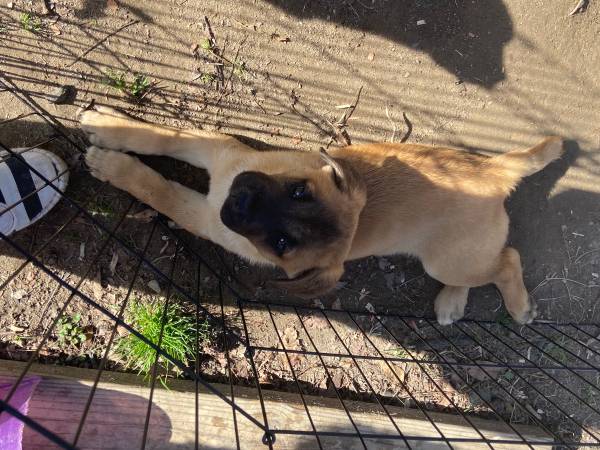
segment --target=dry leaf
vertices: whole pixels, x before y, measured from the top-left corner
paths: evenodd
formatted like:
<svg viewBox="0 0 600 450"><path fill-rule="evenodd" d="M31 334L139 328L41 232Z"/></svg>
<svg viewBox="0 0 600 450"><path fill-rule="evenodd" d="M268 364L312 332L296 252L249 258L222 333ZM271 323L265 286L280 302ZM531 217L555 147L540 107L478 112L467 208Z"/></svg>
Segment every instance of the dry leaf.
<svg viewBox="0 0 600 450"><path fill-rule="evenodd" d="M336 388L342 388L343 386L344 375L342 371L340 370L336 370L332 377L332 381Z"/></svg>
<svg viewBox="0 0 600 450"><path fill-rule="evenodd" d="M58 25L53 23L48 26L48 27L52 32L55 35L61 35L62 31Z"/></svg>
<svg viewBox="0 0 600 450"><path fill-rule="evenodd" d="M153 291L158 294L162 291L161 290L159 283L155 280L153 279L147 283L147 286Z"/></svg>
<svg viewBox="0 0 600 450"><path fill-rule="evenodd" d="M116 266L118 262L119 258L118 252L115 250L113 253L111 261L109 267L109 269L112 275L114 275L115 274Z"/></svg>
<svg viewBox="0 0 600 450"><path fill-rule="evenodd" d="M365 309L369 312L373 314L377 314L376 313L374 306L370 303L368 303L365 305Z"/></svg>
<svg viewBox="0 0 600 450"><path fill-rule="evenodd" d="M103 293L103 289L101 285L98 277L97 281L91 281L93 294L95 298L95 299L99 299L102 297Z"/></svg>
<svg viewBox="0 0 600 450"><path fill-rule="evenodd" d="M296 328L290 326L285 329L282 338L283 343L285 348L289 349L300 350L299 340L299 336L298 332Z"/></svg>
<svg viewBox="0 0 600 450"><path fill-rule="evenodd" d="M159 214L154 210L152 209L146 209L131 216L130 215L131 218L139 220L143 222L149 222Z"/></svg>
<svg viewBox="0 0 600 450"><path fill-rule="evenodd" d="M327 320L322 316L320 315L311 315L306 319L305 319L304 323L306 327L311 328L320 329L318 330L326 329L328 326Z"/></svg>

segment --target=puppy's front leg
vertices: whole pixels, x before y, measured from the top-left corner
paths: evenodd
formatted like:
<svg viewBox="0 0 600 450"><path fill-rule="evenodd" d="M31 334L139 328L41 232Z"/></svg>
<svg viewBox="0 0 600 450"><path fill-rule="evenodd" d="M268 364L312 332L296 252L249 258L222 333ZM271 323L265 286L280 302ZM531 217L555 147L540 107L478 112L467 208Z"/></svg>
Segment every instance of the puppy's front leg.
<svg viewBox="0 0 600 450"><path fill-rule="evenodd" d="M224 151L232 152L251 151L251 149L230 136L199 130L180 130L147 123L135 120L109 107L97 106L95 110L87 110L80 113L79 118L82 130L86 133L91 143L97 146L115 150L131 151L139 154L152 155L162 155L179 159L198 167L205 168L210 172L220 153Z"/></svg>
<svg viewBox="0 0 600 450"><path fill-rule="evenodd" d="M158 173L135 158L125 154L96 147L91 147L87 149L86 162L94 176L128 192L135 197L174 220L178 225L199 236L213 240L211 229L212 224L219 220L214 215L205 196L178 183L166 179Z"/></svg>

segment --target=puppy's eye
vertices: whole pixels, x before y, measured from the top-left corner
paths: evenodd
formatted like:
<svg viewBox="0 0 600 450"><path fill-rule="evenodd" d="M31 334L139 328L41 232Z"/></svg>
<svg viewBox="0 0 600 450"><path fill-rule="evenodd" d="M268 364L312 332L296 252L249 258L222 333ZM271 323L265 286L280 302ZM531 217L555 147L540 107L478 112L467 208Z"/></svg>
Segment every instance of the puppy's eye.
<svg viewBox="0 0 600 450"><path fill-rule="evenodd" d="M282 237L277 240L275 247L278 255L281 256L284 254L287 249L289 244L288 240L284 237Z"/></svg>
<svg viewBox="0 0 600 450"><path fill-rule="evenodd" d="M309 194L305 184L303 183L299 183L292 186L291 193L291 198L295 200L300 200L308 198Z"/></svg>

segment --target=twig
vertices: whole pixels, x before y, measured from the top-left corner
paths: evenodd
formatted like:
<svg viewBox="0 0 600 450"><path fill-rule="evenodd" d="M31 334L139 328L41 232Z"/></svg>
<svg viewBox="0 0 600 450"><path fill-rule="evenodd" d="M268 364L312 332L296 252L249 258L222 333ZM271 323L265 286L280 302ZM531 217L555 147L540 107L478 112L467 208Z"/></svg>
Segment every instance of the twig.
<svg viewBox="0 0 600 450"><path fill-rule="evenodd" d="M351 117L355 110L359 102L363 87L362 85L358 90L355 101L342 115L335 125L325 118L325 120L329 125L331 127L334 134L330 136L330 140L326 147L327 149L334 140L339 143L338 137L342 139L347 146L351 145L351 140L349 135L345 129L348 121Z"/></svg>
<svg viewBox="0 0 600 450"><path fill-rule="evenodd" d="M220 55L219 49L217 45L216 38L214 34L209 20L207 16L204 16L204 19L211 42L212 45L210 50L211 54L212 54L218 57L222 60L228 61ZM224 89L224 84L225 83L224 76L223 66L216 66L217 73L218 77L217 87L218 89L219 81Z"/></svg>
<svg viewBox="0 0 600 450"><path fill-rule="evenodd" d="M390 118L388 106L386 104L385 113L386 111L386 116L390 122L392 126L393 130L392 137L391 135L390 142L392 143L394 142L397 129L396 128L395 122Z"/></svg>
<svg viewBox="0 0 600 450"><path fill-rule="evenodd" d="M572 16L580 12L586 8L588 3L588 0L579 0L579 1L575 7L569 14L569 16Z"/></svg>
<svg viewBox="0 0 600 450"><path fill-rule="evenodd" d="M47 12L47 15L52 16L58 16L58 14L56 11L56 7L54 3L50 0L44 0L44 5Z"/></svg>
<svg viewBox="0 0 600 450"><path fill-rule="evenodd" d="M321 124L307 115L302 113L295 107L298 102L299 98L292 88L290 95L291 104L290 106L293 112L313 125L318 131L324 135L331 135ZM316 116L317 114L315 113L306 106L304 107L307 112Z"/></svg>
<svg viewBox="0 0 600 450"><path fill-rule="evenodd" d="M595 252L596 252L600 251L600 248L596 248L583 253L573 261L573 264L576 264L584 257Z"/></svg>
<svg viewBox="0 0 600 450"><path fill-rule="evenodd" d="M117 34L127 28L139 22L139 20L134 20L122 26L116 30L110 33L103 38L98 41L87 49L79 56L72 62L65 67L71 67L83 58L89 53L96 48L102 44L111 37Z"/></svg>
<svg viewBox="0 0 600 450"><path fill-rule="evenodd" d="M405 143L408 139L412 133L413 127L412 123L410 121L405 113L403 111L403 118L407 127L407 131L406 133L400 141L401 143Z"/></svg>
<svg viewBox="0 0 600 450"><path fill-rule="evenodd" d="M582 286L586 288L597 287L596 285L591 285L587 284L571 279L564 277L560 277L552 276L554 277L550 277L546 278L539 283L530 293L530 295L532 295L540 288L545 285L550 281L561 281L566 284L568 282Z"/></svg>
<svg viewBox="0 0 600 450"><path fill-rule="evenodd" d="M363 86L361 86L358 91L357 94L355 101L350 109L350 111L348 115L345 119L344 122L344 126L351 117L355 110L358 105L360 98L362 92ZM345 112L344 115L346 114Z"/></svg>

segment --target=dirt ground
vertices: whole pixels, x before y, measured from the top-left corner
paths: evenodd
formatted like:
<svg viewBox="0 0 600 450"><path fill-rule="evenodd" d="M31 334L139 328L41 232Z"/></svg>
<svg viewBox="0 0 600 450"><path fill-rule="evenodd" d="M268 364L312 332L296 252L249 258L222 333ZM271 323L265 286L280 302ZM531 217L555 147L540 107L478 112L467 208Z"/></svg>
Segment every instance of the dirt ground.
<svg viewBox="0 0 600 450"><path fill-rule="evenodd" d="M269 146L308 150L351 142L398 141L406 135L409 142L444 144L492 154L530 145L548 133L565 136L567 153L562 160L524 181L506 204L512 219L510 241L522 254L525 283L538 304L541 319L563 322L599 323L600 313L596 307L600 294L600 90L600 3L592 1L580 14L568 15L576 2L500 0L410 0L399 6L395 0L349 0L311 1L158 0L150 2L118 0L54 0L57 17L47 15L42 1L17 0L0 4L0 71L55 117L78 139L75 111L91 101L120 107L145 120L180 127L194 127L241 135ZM400 256L367 259L350 263L338 289L315 303L339 308L431 316L438 283L425 275L418 261ZM86 220L76 220L39 254L43 262L71 284L82 280L81 289L116 314L138 264L114 243L102 250L104 232ZM0 340L3 356L25 358L20 349L32 349L69 293L30 265L0 291ZM73 150L55 143L48 146L74 165L68 194L110 228L130 205L129 197L90 178ZM81 348L66 350L51 339L42 357L93 366L110 332L112 322L76 301L66 312L81 312L93 338ZM293 301L264 285L273 273L258 270L227 254L224 261L248 298ZM52 133L48 125L33 115L0 127L0 142L13 147L36 144ZM62 202L47 218L15 238L24 248L37 249L75 210ZM497 292L489 286L470 290L468 318L502 320L506 317ZM153 226L138 214L145 209L137 203L116 235L141 251ZM383 368L364 368L382 386L362 387L356 372L345 372L342 367L335 380L351 391L399 392L398 384L384 383ZM159 228L151 237L148 254L158 268L168 273L175 247L169 233ZM136 74L144 74L152 84L140 101L108 85L121 72L131 82ZM163 300L166 287L160 280L160 294L147 287L157 277L144 267L133 288L135 296L151 301ZM259 345L277 345L263 311L254 310L248 316ZM22 255L0 242L0 282L4 282L23 262ZM12 118L30 110L7 92L0 92L0 120ZM257 359L266 374L261 381L278 386L277 377L285 379L285 360L264 361ZM193 291L195 268L185 263L195 258L184 252L176 273L181 285ZM218 379L226 372L222 349L206 348L205 353L213 356L204 371ZM207 185L199 172L170 163L172 176L191 184ZM322 374L310 374L310 361L295 361L309 371L301 381L317 391L328 389ZM464 410L486 411L459 389L448 387L456 404ZM74 101L60 106L51 102L57 88L66 84L77 89ZM280 325L288 344L307 342L299 328L288 323ZM202 44L210 35L204 16L208 18L222 57L211 56ZM187 236L199 253L218 262L217 249ZM423 400L443 409L447 398L423 387ZM205 274L206 298L215 298L216 281ZM358 336L355 324L341 327L342 341ZM25 29L22 13L31 13L34 32ZM315 345L332 346L336 339L323 334ZM328 328L308 316L303 318L318 332ZM450 387L449 377L439 372L433 378ZM234 307L228 307L229 321L239 321ZM248 367L241 364L236 376L243 380ZM90 263L101 249L103 253L87 272ZM208 301L206 306L215 312L218 304Z"/></svg>

